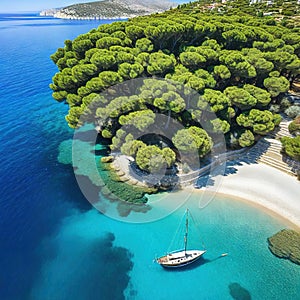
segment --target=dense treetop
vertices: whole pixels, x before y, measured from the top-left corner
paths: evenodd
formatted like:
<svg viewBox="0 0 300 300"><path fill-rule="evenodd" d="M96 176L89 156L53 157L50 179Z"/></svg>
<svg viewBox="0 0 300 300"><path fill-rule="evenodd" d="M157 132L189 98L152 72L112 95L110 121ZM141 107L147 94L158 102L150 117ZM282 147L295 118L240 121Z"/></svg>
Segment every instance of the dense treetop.
<svg viewBox="0 0 300 300"><path fill-rule="evenodd" d="M51 58L60 71L54 75L51 86L54 98L58 101L65 101L70 107L66 120L71 128L80 126L79 118L87 108L95 114L98 127L103 137L111 140L111 148L133 156L140 168L146 171L157 170L166 166L170 167L178 157L175 149L187 152L189 147L198 149L200 157L209 153L213 145L210 135L219 132L224 132L228 147L243 147L252 145L257 135L264 135L273 130L280 121L280 116L268 110L271 103L280 103L282 94L288 91L290 84L300 74L300 42L299 29L287 27L271 17L258 17L245 13L239 15L230 15L213 11L204 13L197 10L195 4L190 4L159 14L131 19L125 22L117 22L103 25L77 37L73 41L67 40L64 47L57 50ZM123 96L107 99L98 95L112 86L136 78L165 78L191 88L198 92L198 97L191 102L188 96L180 93L171 82L158 83L146 81L134 96ZM171 119L177 119L185 129L177 130L168 142L157 136L154 143L150 137L143 138L131 134L133 129L141 133L156 123L156 113L166 115L166 122L160 126L167 129ZM215 114L208 128L203 129L200 123L203 109L209 108ZM151 161L152 156L156 156L156 161ZM231 2L236 6L238 1Z"/></svg>
<svg viewBox="0 0 300 300"><path fill-rule="evenodd" d="M281 140L283 148L283 152L294 159L298 161L300 161L300 136L298 136L293 138L291 137L282 137Z"/></svg>

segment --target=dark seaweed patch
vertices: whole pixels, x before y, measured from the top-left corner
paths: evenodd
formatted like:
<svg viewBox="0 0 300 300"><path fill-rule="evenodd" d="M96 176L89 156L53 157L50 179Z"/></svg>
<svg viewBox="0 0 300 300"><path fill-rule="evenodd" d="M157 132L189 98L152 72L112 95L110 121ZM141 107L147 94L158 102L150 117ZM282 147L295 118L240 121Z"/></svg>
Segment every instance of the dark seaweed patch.
<svg viewBox="0 0 300 300"><path fill-rule="evenodd" d="M251 295L249 291L243 287L238 283L234 282L229 284L229 289L231 297L236 300L251 300Z"/></svg>

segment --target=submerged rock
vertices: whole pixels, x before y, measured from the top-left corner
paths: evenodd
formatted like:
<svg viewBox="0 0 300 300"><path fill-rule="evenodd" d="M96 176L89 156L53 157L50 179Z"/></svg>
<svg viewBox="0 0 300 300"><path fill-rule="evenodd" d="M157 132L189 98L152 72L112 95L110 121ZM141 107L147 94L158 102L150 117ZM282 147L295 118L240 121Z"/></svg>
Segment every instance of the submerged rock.
<svg viewBox="0 0 300 300"><path fill-rule="evenodd" d="M276 256L280 258L283 258L288 259L294 263L299 264L300 266L300 233L296 231L292 230L284 229L267 239L268 240L269 246L270 251Z"/></svg>
<svg viewBox="0 0 300 300"><path fill-rule="evenodd" d="M67 140L66 140L60 143L59 147L59 151L57 159L58 162L62 164L71 165L72 163L72 144L73 140L71 139Z"/></svg>
<svg viewBox="0 0 300 300"><path fill-rule="evenodd" d="M251 295L249 291L241 286L239 283L234 282L234 283L229 284L229 289L231 297L236 300L251 300Z"/></svg>
<svg viewBox="0 0 300 300"><path fill-rule="evenodd" d="M113 156L105 156L101 158L101 162L104 163L109 163L113 162L114 158Z"/></svg>

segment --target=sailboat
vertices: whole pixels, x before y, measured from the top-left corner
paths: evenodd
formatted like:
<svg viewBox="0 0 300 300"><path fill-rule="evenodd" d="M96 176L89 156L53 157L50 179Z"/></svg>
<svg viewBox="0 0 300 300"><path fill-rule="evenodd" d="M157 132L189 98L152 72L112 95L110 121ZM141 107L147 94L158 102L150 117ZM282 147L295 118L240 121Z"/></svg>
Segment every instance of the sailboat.
<svg viewBox="0 0 300 300"><path fill-rule="evenodd" d="M167 254L156 259L156 262L162 266L162 267L169 268L176 268L185 266L194 262L200 258L206 251L207 250L191 250L187 249L188 243L188 237L189 213L190 215L188 208L185 213L186 220L185 221L184 247L184 249L178 250L173 251L168 253Z"/></svg>

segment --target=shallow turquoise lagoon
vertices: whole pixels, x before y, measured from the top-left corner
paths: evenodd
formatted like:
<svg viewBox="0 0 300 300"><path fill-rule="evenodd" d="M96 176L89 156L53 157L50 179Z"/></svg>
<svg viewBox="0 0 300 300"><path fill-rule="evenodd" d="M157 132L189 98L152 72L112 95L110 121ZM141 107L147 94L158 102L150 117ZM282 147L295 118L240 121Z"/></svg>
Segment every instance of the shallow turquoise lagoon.
<svg viewBox="0 0 300 300"><path fill-rule="evenodd" d="M46 242L56 248L56 256L45 261L42 270L42 276L37 282L34 288L34 293L36 300L42 295L48 295L54 292L63 298L67 291L77 299L84 299L90 284L86 284L87 278L100 282L105 278L110 278L109 286L113 289L120 283L118 277L111 278L116 269L124 267L126 258L131 260L132 268L129 272L128 285L124 292L128 299L251 299L287 299L297 299L300 292L300 268L285 260L281 260L273 256L267 248L267 237L284 226L281 222L251 206L233 200L217 197L204 209L198 209L198 194L194 193L184 205L168 216L159 220L142 224L126 223L126 218L122 218L125 222L113 220L93 210L83 213L76 212L63 220L61 226L56 235L49 238ZM156 256L164 254L169 247L186 207L190 209L193 219L191 223L190 237L189 241L191 246L206 247L207 252L200 261L186 268L169 270L164 269L153 261ZM113 247L126 248L128 252L116 260L114 255L108 255L104 249L98 249L99 253L92 253L92 247L100 239L109 232L114 235ZM172 199L185 197L187 192L180 192L172 195ZM153 209L158 215L167 207L155 206L155 201ZM228 253L227 257L219 257L223 253ZM62 288L61 284L62 278L66 279ZM92 277L93 273L99 274L97 278ZM109 265L113 270L105 269Z"/></svg>

